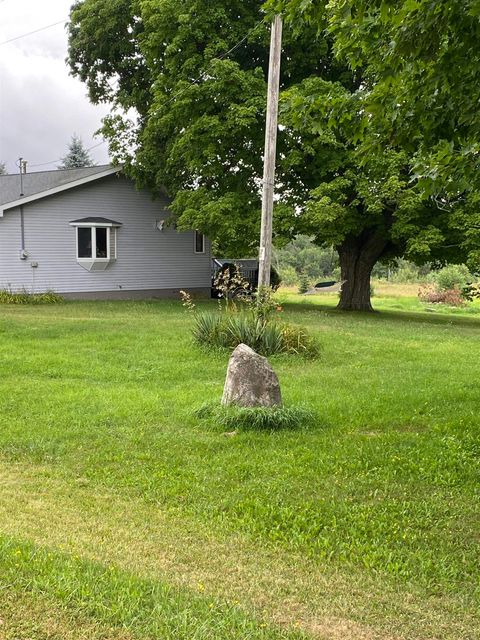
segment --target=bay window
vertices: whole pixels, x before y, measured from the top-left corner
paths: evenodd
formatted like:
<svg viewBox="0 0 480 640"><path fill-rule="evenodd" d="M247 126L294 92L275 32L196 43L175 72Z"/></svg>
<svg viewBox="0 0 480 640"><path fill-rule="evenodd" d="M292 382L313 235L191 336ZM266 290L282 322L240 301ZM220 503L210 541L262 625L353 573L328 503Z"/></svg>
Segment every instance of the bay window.
<svg viewBox="0 0 480 640"><path fill-rule="evenodd" d="M117 230L122 224L103 218L84 218L86 219L77 220L70 222L70 225L76 228L76 258L79 265L89 271L100 271L106 269L111 262L116 260Z"/></svg>

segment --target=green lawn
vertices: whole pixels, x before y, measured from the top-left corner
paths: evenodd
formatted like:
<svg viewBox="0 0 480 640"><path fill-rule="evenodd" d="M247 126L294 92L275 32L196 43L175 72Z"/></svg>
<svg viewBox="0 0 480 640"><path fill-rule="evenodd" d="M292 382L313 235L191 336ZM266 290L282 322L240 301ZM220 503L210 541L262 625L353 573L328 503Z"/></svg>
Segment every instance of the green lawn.
<svg viewBox="0 0 480 640"><path fill-rule="evenodd" d="M193 415L194 408L221 397L228 354L208 354L190 344L189 319L178 301L66 303L52 306L0 307L0 638L6 640L163 638L197 640L305 638L360 640L404 638L466 640L480 637L479 399L480 315L478 306L458 311L426 309L413 298L376 298L377 314L338 314L333 308L336 298L283 295L285 317L308 327L322 344L322 357L314 362L283 356L270 359L280 377L285 403L303 405L316 411L317 423L300 431L266 433L247 431L231 437Z"/></svg>

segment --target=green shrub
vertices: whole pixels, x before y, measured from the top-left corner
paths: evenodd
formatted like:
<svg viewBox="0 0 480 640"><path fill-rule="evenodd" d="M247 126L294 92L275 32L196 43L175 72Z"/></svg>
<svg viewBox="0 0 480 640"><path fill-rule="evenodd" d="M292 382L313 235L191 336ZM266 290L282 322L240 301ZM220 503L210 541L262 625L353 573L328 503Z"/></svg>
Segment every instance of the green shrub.
<svg viewBox="0 0 480 640"><path fill-rule="evenodd" d="M210 346L227 346L220 344L222 329L222 316L218 313L204 313L195 315L195 321L193 331L194 340L199 344Z"/></svg>
<svg viewBox="0 0 480 640"><path fill-rule="evenodd" d="M463 288L461 293L462 297L465 301L471 302L476 299L480 299L480 284L470 283Z"/></svg>
<svg viewBox="0 0 480 640"><path fill-rule="evenodd" d="M393 273L390 279L391 282L403 284L408 283L415 283L419 282L422 278L420 274L419 268L414 264L405 260L401 260L397 269Z"/></svg>
<svg viewBox="0 0 480 640"><path fill-rule="evenodd" d="M294 267L289 265L284 267L280 271L282 283L286 286L293 286L298 285L299 280L298 275Z"/></svg>
<svg viewBox="0 0 480 640"><path fill-rule="evenodd" d="M320 350L319 344L304 328L281 322L259 318L250 313L243 312L233 313L218 313L210 313L196 314L193 332L194 340L200 345L208 347L215 347L233 349L241 343L246 344L262 355L267 356L281 353L299 355L310 358L318 357Z"/></svg>
<svg viewBox="0 0 480 640"><path fill-rule="evenodd" d="M236 314L226 318L225 326L226 346L234 347L241 343L246 344L256 351L265 355L278 353L282 352L282 334L279 325L273 322L267 323L259 318L255 318L250 315L244 314Z"/></svg>
<svg viewBox="0 0 480 640"><path fill-rule="evenodd" d="M283 310L274 298L272 287L260 287L258 290L235 301L219 300L219 306L216 312L199 313L190 295L184 291L180 291L184 308L195 318L192 333L196 343L209 348L224 348L233 349L241 343L248 345L258 353L265 356L284 353L313 358L319 355L320 349L317 342L304 328L278 321L278 312Z"/></svg>
<svg viewBox="0 0 480 640"><path fill-rule="evenodd" d="M282 278L280 273L272 266L270 272L270 287L271 287L273 291L277 291L280 286L282 283Z"/></svg>
<svg viewBox="0 0 480 640"><path fill-rule="evenodd" d="M431 278L441 291L445 291L457 289L461 290L465 288L467 284L472 281L472 277L467 267L462 264L456 265L452 264L446 266L440 270L431 274Z"/></svg>
<svg viewBox="0 0 480 640"><path fill-rule="evenodd" d="M314 358L320 356L320 346L317 340L309 334L307 330L300 326L288 324L282 324L282 330L283 350L285 353L301 355L308 358Z"/></svg>
<svg viewBox="0 0 480 640"><path fill-rule="evenodd" d="M214 403L209 403L202 406L194 412L195 416L227 431L240 430L268 430L293 429L304 427L315 422L315 413L306 408L298 406L288 407L258 407L246 408L233 405L225 406Z"/></svg>
<svg viewBox="0 0 480 640"><path fill-rule="evenodd" d="M9 290L0 290L0 303L7 304L23 305L24 304L55 304L65 301L62 297L52 291L48 291L44 293L35 294L29 293L25 290L20 292L13 292Z"/></svg>
<svg viewBox="0 0 480 640"><path fill-rule="evenodd" d="M309 289L310 287L310 283L307 275L303 273L303 274L300 275L299 282L299 293L302 294L306 293Z"/></svg>

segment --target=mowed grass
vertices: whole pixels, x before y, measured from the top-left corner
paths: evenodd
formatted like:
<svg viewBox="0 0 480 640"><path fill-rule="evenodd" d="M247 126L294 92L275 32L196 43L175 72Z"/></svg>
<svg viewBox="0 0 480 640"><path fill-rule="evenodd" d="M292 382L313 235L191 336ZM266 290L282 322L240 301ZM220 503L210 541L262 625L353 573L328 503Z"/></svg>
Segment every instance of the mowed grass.
<svg viewBox="0 0 480 640"><path fill-rule="evenodd" d="M0 409L1 545L0 638L90 637L127 638L478 638L480 581L479 456L479 360L480 316L475 306L462 310L428 310L413 298L386 297L375 300L378 314L338 314L333 308L335 296L303 296L281 293L285 317L308 327L322 345L322 356L314 362L285 356L270 359L280 377L285 404L303 406L316 414L316 423L302 429L272 433L246 430L227 437L218 426L194 417L196 408L221 397L228 354L203 352L192 345L189 333L190 321L179 302L70 303L37 307L0 307Z"/></svg>

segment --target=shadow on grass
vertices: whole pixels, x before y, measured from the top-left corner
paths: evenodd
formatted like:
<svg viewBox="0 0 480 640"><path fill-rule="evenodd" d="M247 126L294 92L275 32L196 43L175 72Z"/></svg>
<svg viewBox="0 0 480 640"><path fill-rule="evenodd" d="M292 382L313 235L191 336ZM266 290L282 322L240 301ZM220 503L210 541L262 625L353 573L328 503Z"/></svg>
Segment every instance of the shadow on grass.
<svg viewBox="0 0 480 640"><path fill-rule="evenodd" d="M336 301L320 302L309 299L292 301L284 300L280 302L284 310L293 315L308 312L314 312L332 317L375 322L388 321L392 323L416 323L434 325L447 325L480 330L480 313L469 316L468 312L428 311L414 311L403 308L394 309L382 308L377 308L372 312L347 312L336 309ZM127 300L102 302L100 308L98 301L66 301L64 306L72 308L81 306L85 310L101 312L105 315L110 311L121 311L135 309L149 310L154 314L160 310L164 313L171 313L177 315L182 303L178 300L169 300L149 299L147 300ZM195 302L199 311L208 311L218 307L218 300L202 299Z"/></svg>
<svg viewBox="0 0 480 640"><path fill-rule="evenodd" d="M480 330L480 314L472 317L455 313L451 313L431 311L411 311L400 309L396 310L392 309L376 309L372 312L346 311L340 310L329 304L321 304L308 301L303 302L286 302L282 304L284 310L293 314L308 311L314 311L331 317L344 318L351 320L358 319L363 321L368 320L374 322L380 322L387 321L395 323L406 323L410 322L434 325L452 325Z"/></svg>

